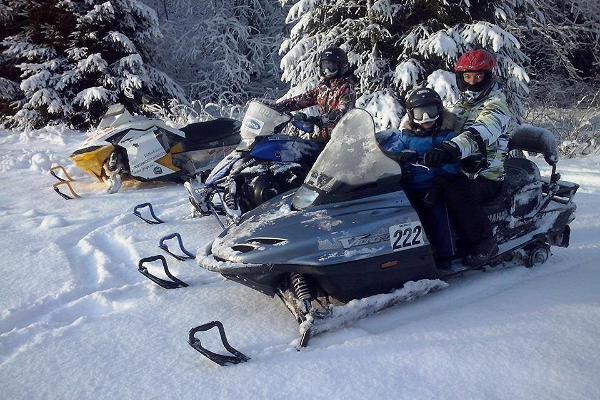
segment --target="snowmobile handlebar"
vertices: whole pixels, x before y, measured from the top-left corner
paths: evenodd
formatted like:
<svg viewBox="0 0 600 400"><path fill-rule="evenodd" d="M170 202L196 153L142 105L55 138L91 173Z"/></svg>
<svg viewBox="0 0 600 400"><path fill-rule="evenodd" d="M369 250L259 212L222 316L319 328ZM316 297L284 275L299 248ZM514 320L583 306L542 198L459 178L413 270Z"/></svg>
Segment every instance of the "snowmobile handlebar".
<svg viewBox="0 0 600 400"><path fill-rule="evenodd" d="M402 166L411 165L415 167L422 168L428 170L432 169L426 165L425 165L423 156L419 156L415 150L405 149L397 153L385 152L386 155L391 158L397 162Z"/></svg>

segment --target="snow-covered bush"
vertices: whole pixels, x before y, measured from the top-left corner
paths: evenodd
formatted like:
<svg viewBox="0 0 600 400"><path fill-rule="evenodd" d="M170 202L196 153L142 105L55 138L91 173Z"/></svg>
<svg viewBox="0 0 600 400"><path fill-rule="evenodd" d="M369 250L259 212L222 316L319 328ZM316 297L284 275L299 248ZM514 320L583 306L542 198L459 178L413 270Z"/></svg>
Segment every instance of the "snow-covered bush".
<svg viewBox="0 0 600 400"><path fill-rule="evenodd" d="M131 111L139 113L143 95L153 98L155 102L165 103L170 99L186 100L183 91L169 77L149 64L153 50L152 45L160 36L157 17L153 10L136 0L41 0L34 2L24 2L17 0L7 0L7 4L12 7L12 12L25 18L19 30L2 41L4 55L20 61L17 66L21 71L20 88L26 99L15 115L8 118L10 123L22 127L36 128L52 122L67 122L76 127L86 127L97 122L106 109L114 102L121 102Z"/></svg>

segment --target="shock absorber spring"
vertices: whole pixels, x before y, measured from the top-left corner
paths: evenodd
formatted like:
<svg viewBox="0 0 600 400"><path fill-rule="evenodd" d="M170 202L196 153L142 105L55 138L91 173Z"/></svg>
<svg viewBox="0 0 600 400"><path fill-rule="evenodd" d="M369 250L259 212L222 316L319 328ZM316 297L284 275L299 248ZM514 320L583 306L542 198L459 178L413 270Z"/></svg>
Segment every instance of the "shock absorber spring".
<svg viewBox="0 0 600 400"><path fill-rule="evenodd" d="M306 278L306 277L299 273L294 272L290 274L290 281L292 289L296 297L303 302L306 314L310 313L311 307L311 302L314 298L311 288L310 284Z"/></svg>
<svg viewBox="0 0 600 400"><path fill-rule="evenodd" d="M237 210L237 204L236 197L237 187L236 183L234 179L231 179L228 183L228 188L225 194L224 195L224 201L227 207L228 208L232 210Z"/></svg>
<svg viewBox="0 0 600 400"><path fill-rule="evenodd" d="M297 298L305 302L309 302L315 299L312 292L310 284L304 275L294 272L290 274L290 280L293 291Z"/></svg>

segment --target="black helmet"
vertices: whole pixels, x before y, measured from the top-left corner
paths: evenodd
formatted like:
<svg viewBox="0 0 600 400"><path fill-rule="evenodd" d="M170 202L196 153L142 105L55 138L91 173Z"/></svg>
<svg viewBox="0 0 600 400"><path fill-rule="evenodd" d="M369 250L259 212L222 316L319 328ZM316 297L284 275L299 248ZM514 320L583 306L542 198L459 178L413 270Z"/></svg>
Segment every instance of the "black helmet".
<svg viewBox="0 0 600 400"><path fill-rule="evenodd" d="M319 57L319 70L322 77L326 79L330 79L343 76L349 71L349 63L345 51L337 47L330 47L322 51Z"/></svg>
<svg viewBox="0 0 600 400"><path fill-rule="evenodd" d="M435 90L428 88L418 88L410 93L406 100L406 107L409 118L410 125L416 129L416 133L430 134L441 126L443 115L443 103L441 98ZM430 128L424 130L421 124L435 121L435 124Z"/></svg>

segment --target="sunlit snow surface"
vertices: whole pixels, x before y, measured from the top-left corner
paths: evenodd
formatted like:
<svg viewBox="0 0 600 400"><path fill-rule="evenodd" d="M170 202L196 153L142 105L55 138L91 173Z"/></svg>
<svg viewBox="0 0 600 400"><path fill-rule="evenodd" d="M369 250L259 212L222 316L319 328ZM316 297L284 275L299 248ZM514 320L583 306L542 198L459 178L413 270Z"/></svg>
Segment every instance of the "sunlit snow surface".
<svg viewBox="0 0 600 400"><path fill-rule="evenodd" d="M561 161L558 166L563 178L583 185L576 197L578 208L569 249L554 248L552 257L545 265L531 269L516 267L452 279L448 288L360 321L344 329L313 338L308 348L298 353L290 344L297 338L298 326L281 302L202 270L192 261L180 262L166 255L171 271L191 287L164 291L136 271L139 258L163 253L158 247L160 236L179 231L188 250L205 247L221 230L211 218L191 219L183 187L174 185L126 185L117 195L100 194L102 186L72 169L84 198L65 202L51 190L47 169L55 162L67 163L68 152L83 136L57 129L33 134L0 133L0 212L2 279L0 294L0 381L2 399L269 399L273 398L360 399L600 399L600 203L600 158ZM213 320L223 321L232 345L253 358L246 364L225 368L216 366L186 344L189 328ZM165 224L149 226L131 214L134 205L150 201ZM202 342L209 346L217 344L216 334Z"/></svg>

